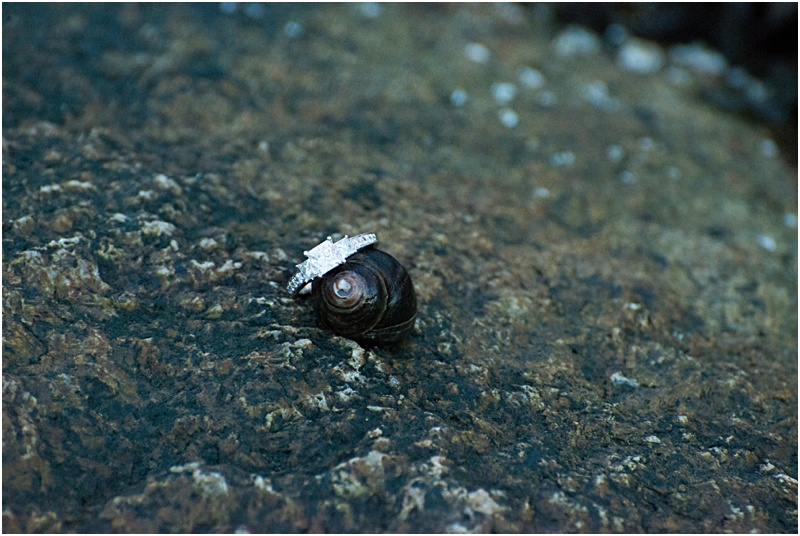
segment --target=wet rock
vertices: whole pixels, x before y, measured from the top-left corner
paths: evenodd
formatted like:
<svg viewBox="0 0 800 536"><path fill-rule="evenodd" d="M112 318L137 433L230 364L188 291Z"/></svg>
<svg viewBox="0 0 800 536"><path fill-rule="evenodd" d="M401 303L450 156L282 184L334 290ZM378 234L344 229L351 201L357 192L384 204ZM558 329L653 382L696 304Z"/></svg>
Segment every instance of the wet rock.
<svg viewBox="0 0 800 536"><path fill-rule="evenodd" d="M601 532L794 532L797 528L797 268L796 171L785 165L779 144L759 128L710 107L665 66L642 76L618 67L616 52L589 30L559 27L541 11L471 5L429 10L393 6L348 10L272 5L249 9L212 5L14 6L4 10L3 279L3 529L12 532L269 532ZM308 300L292 299L284 289L303 253L331 234L370 232L410 271L420 303L414 335L402 345L365 347L319 328Z"/></svg>

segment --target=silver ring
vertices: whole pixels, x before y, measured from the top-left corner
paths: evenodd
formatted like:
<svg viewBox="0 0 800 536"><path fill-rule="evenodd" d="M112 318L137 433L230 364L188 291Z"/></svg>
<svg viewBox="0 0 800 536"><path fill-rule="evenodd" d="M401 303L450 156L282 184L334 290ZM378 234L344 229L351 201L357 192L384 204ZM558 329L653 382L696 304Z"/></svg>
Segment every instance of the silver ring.
<svg viewBox="0 0 800 536"><path fill-rule="evenodd" d="M287 288L291 296L296 296L306 284L316 278L324 275L334 268L344 263L348 257L363 248L378 242L376 234L372 233L365 233L350 238L346 235L340 240L334 243L330 235L324 241L308 251L303 251L308 260L296 265L299 272L293 276Z"/></svg>

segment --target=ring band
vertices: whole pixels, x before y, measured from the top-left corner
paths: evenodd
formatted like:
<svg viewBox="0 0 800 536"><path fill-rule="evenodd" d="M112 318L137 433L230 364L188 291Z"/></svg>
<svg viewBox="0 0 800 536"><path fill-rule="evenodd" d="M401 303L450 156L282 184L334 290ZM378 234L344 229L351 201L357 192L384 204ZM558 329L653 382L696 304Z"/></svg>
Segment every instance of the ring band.
<svg viewBox="0 0 800 536"><path fill-rule="evenodd" d="M372 233L365 233L350 238L346 235L340 241L333 242L331 235L324 241L308 251L303 251L308 260L296 265L299 271L292 278L286 289L295 297L306 284L316 278L324 275L334 268L344 263L348 257L363 248L378 242L376 234Z"/></svg>

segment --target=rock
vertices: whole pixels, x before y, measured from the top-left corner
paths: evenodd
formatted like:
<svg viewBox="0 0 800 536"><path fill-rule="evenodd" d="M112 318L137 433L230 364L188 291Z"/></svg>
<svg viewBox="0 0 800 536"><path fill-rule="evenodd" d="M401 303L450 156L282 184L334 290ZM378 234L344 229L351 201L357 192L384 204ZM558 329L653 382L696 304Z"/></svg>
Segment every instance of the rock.
<svg viewBox="0 0 800 536"><path fill-rule="evenodd" d="M559 26L542 11L469 4L432 9L385 4L377 8L123 4L108 6L10 4L4 8L3 261L3 528L10 532L797 532L797 172L782 158L783 141L698 99L695 86L679 84L667 66L642 76L618 66L616 52L588 29ZM377 232L382 247L406 266L417 288L419 310L413 338L400 346L364 347L319 328L309 301L292 299L284 290L304 252L329 235Z"/></svg>

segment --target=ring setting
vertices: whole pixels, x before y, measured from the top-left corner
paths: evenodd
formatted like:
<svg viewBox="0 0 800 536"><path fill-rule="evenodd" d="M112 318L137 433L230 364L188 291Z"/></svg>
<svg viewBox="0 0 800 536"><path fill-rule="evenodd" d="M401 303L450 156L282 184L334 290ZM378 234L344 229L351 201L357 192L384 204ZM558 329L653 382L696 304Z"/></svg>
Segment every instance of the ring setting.
<svg viewBox="0 0 800 536"><path fill-rule="evenodd" d="M350 237L346 236L335 243L331 236L310 250L303 252L308 260L296 265L299 271L293 276L288 285L287 289L292 296L298 295L306 285L314 279L321 277L336 267L345 263L347 258L361 249L379 242L375 233L365 233Z"/></svg>

